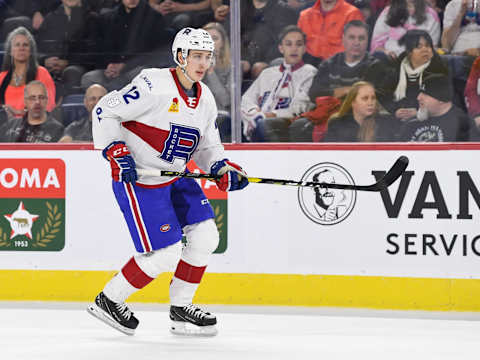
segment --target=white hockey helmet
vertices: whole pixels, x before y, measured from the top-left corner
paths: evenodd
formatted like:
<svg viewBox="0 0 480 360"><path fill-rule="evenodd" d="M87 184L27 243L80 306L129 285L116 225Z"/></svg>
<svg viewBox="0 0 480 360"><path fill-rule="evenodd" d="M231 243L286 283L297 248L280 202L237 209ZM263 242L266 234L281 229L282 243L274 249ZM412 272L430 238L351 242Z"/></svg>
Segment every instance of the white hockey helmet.
<svg viewBox="0 0 480 360"><path fill-rule="evenodd" d="M214 43L210 35L206 30L187 27L179 31L176 35L172 45L172 52L175 63L183 68L186 64L186 59L188 55L189 50L203 50L212 52L212 62L214 57ZM179 49L180 50L185 63L183 65L178 62L177 54Z"/></svg>

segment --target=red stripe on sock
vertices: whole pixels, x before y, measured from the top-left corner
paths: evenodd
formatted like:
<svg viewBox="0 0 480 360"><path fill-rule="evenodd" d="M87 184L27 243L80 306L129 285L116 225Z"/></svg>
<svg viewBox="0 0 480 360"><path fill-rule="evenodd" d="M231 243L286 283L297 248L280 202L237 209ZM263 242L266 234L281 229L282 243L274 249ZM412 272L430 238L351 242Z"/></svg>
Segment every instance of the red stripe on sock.
<svg viewBox="0 0 480 360"><path fill-rule="evenodd" d="M197 284L200 283L206 268L206 266L200 267L193 266L187 263L182 260L181 259L177 266L174 276L184 281Z"/></svg>
<svg viewBox="0 0 480 360"><path fill-rule="evenodd" d="M132 257L122 269L122 273L128 282L133 286L138 289L140 289L144 287L155 279L146 275L138 265L133 257Z"/></svg>

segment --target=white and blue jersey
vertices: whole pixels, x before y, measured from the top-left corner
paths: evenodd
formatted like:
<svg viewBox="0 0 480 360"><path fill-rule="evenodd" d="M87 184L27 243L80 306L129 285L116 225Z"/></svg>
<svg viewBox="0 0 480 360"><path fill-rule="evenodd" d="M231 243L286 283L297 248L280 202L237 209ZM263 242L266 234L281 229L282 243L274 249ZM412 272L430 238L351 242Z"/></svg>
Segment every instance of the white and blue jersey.
<svg viewBox="0 0 480 360"><path fill-rule="evenodd" d="M267 68L261 72L259 76L242 96L241 109L244 122L248 122L248 118L265 117L265 113L275 113L276 117L292 118L302 112L307 111L312 104L308 95L308 91L317 72L316 68L311 65L301 62L293 66L284 64Z"/></svg>
<svg viewBox="0 0 480 360"><path fill-rule="evenodd" d="M95 148L103 149L114 141L125 141L138 168L180 171L184 171L189 160L193 159L200 168L208 173L213 163L225 158L224 149L216 125L217 109L213 95L206 85L200 82L195 83L196 91L195 97L189 97L181 85L174 69L145 69L131 83L119 91L113 91L103 97L93 111L92 129ZM140 176L136 184L113 182L113 188L117 199L128 225L137 251L146 252L165 247L181 239L181 230L184 226L202 221L214 217L212 209L198 184L193 180L164 177Z"/></svg>

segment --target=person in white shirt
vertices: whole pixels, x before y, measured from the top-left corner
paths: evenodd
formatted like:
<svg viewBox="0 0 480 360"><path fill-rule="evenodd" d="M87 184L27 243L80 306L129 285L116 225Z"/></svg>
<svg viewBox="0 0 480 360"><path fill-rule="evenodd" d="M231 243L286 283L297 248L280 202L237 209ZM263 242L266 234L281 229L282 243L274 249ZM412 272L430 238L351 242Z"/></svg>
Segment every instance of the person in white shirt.
<svg viewBox="0 0 480 360"><path fill-rule="evenodd" d="M264 70L243 95L241 105L243 128L243 133L248 140L259 141L288 141L288 128L296 116L314 107L307 94L317 70L312 65L304 63L302 59L306 49L306 37L300 28L290 25L285 27L280 36L279 50L283 56L283 61L281 65L268 68Z"/></svg>
<svg viewBox="0 0 480 360"><path fill-rule="evenodd" d="M480 56L480 4L478 0L451 0L446 6L444 14L443 24L442 47L446 49L455 55L459 55Z"/></svg>
<svg viewBox="0 0 480 360"><path fill-rule="evenodd" d="M433 8L430 7L425 0L392 0L391 5L386 7L380 14L375 24L372 36L371 45L371 52L382 52L392 57L397 57L405 50L405 46L399 43L399 40L405 35L407 31L415 29L424 30L429 34L433 41L434 46L438 46L440 41L441 31L440 21L438 15Z"/></svg>

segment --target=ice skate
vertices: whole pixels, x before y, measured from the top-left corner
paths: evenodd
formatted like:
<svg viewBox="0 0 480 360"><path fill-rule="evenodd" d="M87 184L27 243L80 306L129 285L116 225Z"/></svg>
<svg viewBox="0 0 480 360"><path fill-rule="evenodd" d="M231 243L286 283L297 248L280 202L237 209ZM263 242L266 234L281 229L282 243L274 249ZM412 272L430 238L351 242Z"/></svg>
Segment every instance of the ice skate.
<svg viewBox="0 0 480 360"><path fill-rule="evenodd" d="M179 335L198 336L215 336L218 332L215 326L217 322L216 317L210 313L205 311L192 304L184 306L170 306L170 318L172 322L170 330L173 334Z"/></svg>
<svg viewBox="0 0 480 360"><path fill-rule="evenodd" d="M94 303L88 306L87 310L90 314L124 334L130 335L134 335L135 330L137 327L139 322L138 320L129 309L125 303L115 303L106 297L102 291L96 298Z"/></svg>

